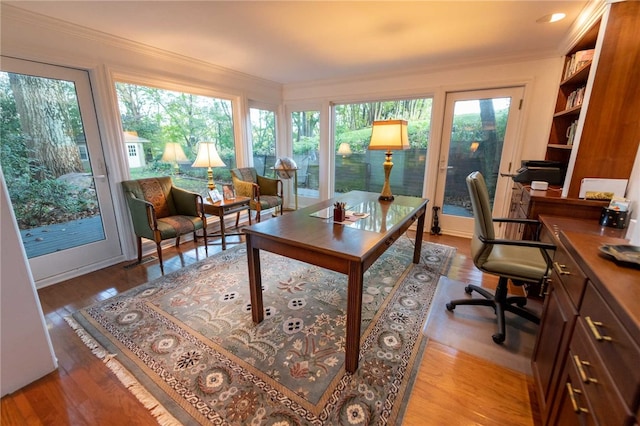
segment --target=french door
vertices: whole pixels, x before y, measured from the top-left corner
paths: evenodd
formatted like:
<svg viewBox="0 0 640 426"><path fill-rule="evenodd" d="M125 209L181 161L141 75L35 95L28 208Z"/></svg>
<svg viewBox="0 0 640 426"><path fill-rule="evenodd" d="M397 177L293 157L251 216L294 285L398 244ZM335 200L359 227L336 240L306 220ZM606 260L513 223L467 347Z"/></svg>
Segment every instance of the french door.
<svg viewBox="0 0 640 426"><path fill-rule="evenodd" d="M3 57L0 75L0 94L2 98L2 172L7 185L24 247L36 285L41 287L105 265L121 253L110 189L108 182L88 73L84 71Z"/></svg>
<svg viewBox="0 0 640 426"><path fill-rule="evenodd" d="M486 180L493 209L494 216L506 216L510 199L512 181L510 177L501 177L500 171L506 172L516 150L516 136L520 120L520 108L523 91L521 87L475 91L447 93L445 114L439 159L435 201L433 205L442 206L439 213L440 227L449 234L467 236L473 234L473 216L465 178L473 171L480 171Z"/></svg>

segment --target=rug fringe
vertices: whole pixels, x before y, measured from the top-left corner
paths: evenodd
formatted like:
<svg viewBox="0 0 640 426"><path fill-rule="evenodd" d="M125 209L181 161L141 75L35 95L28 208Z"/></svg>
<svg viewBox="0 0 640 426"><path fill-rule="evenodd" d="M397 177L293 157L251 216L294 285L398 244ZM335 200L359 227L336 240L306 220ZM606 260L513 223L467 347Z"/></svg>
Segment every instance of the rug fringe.
<svg viewBox="0 0 640 426"><path fill-rule="evenodd" d="M115 359L116 355L110 353L103 347L71 316L63 317L68 325L73 329L83 342L97 358L102 360L107 367L111 370L120 381L142 404L152 414L160 426L181 426L182 424L165 409L155 397L147 391L123 365Z"/></svg>

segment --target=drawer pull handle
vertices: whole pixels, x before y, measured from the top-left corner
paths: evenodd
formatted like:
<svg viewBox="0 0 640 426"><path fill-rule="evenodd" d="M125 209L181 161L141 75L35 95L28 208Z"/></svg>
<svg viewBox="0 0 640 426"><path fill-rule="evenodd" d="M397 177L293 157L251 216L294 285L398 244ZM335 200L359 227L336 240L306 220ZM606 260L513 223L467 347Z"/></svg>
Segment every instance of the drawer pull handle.
<svg viewBox="0 0 640 426"><path fill-rule="evenodd" d="M585 319L595 339L599 341L612 341L612 337L604 335L606 336L601 335L597 327L598 326L602 326L603 324L604 323L598 321L594 321L588 316L586 316Z"/></svg>
<svg viewBox="0 0 640 426"><path fill-rule="evenodd" d="M579 406L577 400L576 394L581 394L582 392L578 389L574 389L571 385L571 383L567 383L566 385L569 396L575 413L588 413L588 410Z"/></svg>
<svg viewBox="0 0 640 426"><path fill-rule="evenodd" d="M567 271L563 269L564 267L565 269L566 265L561 265L557 262L554 262L553 265L554 268L559 275L571 275L571 272Z"/></svg>
<svg viewBox="0 0 640 426"><path fill-rule="evenodd" d="M590 363L587 361L581 361L578 355L574 355L574 362L579 372L582 382L587 384L592 383L598 383L597 379L592 378L587 376L584 366L590 366Z"/></svg>

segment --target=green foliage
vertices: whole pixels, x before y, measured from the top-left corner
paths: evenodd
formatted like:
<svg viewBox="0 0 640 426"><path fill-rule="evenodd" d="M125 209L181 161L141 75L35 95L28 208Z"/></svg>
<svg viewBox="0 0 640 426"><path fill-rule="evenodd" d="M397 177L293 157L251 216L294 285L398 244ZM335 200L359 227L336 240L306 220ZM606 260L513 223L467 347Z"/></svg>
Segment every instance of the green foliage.
<svg viewBox="0 0 640 426"><path fill-rule="evenodd" d="M160 160L166 142L177 142L181 144L187 157L191 162L195 159L198 142L214 141L221 157L235 156L235 141L233 131L233 118L231 101L227 100L123 83L116 83L116 89L118 94L123 130L137 132L138 136L149 140L146 146L151 152L148 161Z"/></svg>
<svg viewBox="0 0 640 426"><path fill-rule="evenodd" d="M89 216L98 213L98 208L93 191L89 189L79 188L65 182L54 179L46 179L42 181L34 181L26 176L15 177L7 182L14 210L20 230L49 224L58 223Z"/></svg>

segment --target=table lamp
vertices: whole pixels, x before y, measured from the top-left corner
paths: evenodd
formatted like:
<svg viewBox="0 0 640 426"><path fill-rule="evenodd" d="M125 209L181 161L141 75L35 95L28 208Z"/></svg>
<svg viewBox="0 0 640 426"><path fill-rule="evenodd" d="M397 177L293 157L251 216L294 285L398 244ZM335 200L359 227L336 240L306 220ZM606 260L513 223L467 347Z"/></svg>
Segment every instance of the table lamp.
<svg viewBox="0 0 640 426"><path fill-rule="evenodd" d="M192 167L207 167L208 185L209 190L213 190L215 186L213 179L212 167L225 167L226 165L221 159L217 151L213 142L199 142L197 155Z"/></svg>
<svg viewBox="0 0 640 426"><path fill-rule="evenodd" d="M391 192L389 181L390 173L393 166L391 150L403 149L410 149L407 126L408 122L405 120L388 120L386 121L373 121L371 141L368 147L369 150L386 150L386 159L383 164L385 176L385 179L382 191L379 197L379 201L393 201L394 197Z"/></svg>
<svg viewBox="0 0 640 426"><path fill-rule="evenodd" d="M180 144L175 142L167 142L161 160L161 161L173 164L174 168L174 174L179 174L180 172L178 162L184 161L188 160Z"/></svg>
<svg viewBox="0 0 640 426"><path fill-rule="evenodd" d="M339 146L337 153L337 154L342 155L343 158L345 158L350 155L352 154L352 152L349 144L347 143L341 143Z"/></svg>

